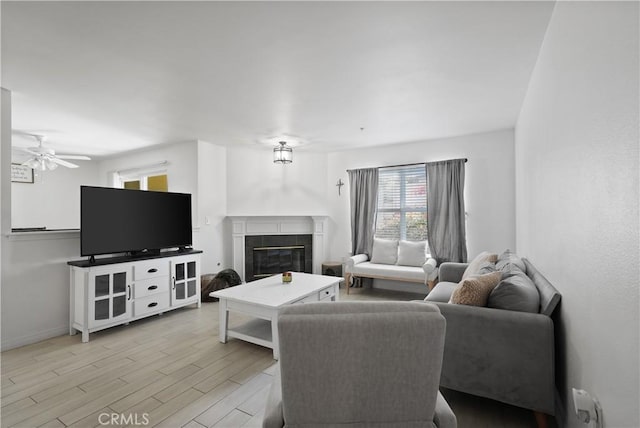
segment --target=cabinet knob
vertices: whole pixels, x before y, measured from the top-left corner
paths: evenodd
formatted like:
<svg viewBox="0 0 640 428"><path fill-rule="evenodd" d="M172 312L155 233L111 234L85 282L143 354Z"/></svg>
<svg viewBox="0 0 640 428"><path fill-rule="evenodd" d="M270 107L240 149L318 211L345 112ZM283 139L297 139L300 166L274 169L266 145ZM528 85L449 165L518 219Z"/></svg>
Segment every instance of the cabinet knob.
<svg viewBox="0 0 640 428"><path fill-rule="evenodd" d="M148 287L148 290L154 290L158 288L158 286L156 285L152 285Z"/></svg>
<svg viewBox="0 0 640 428"><path fill-rule="evenodd" d="M158 303L156 302L151 302L153 303L149 303L148 306L148 307L152 308L150 307L154 307L158 305Z"/></svg>
<svg viewBox="0 0 640 428"><path fill-rule="evenodd" d="M148 269L148 273L153 273L157 272L157 269L155 268L150 268L152 269Z"/></svg>

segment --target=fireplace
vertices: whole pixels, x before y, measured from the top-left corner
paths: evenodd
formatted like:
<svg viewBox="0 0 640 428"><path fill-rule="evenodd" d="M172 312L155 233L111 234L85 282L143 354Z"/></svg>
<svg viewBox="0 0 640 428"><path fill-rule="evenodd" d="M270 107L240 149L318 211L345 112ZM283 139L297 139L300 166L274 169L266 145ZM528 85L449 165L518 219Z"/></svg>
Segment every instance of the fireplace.
<svg viewBox="0 0 640 428"><path fill-rule="evenodd" d="M303 245L305 247L304 254L304 269L299 270L317 274L321 274L322 263L328 259L328 236L329 217L320 215L316 216L294 216L229 216L232 247L232 267L241 277L245 281L249 281L254 277L253 263L254 247L279 247ZM285 236L286 241L278 241L280 236ZM252 247L249 252L246 247ZM291 236L297 237L294 241ZM294 269L284 269L293 271Z"/></svg>
<svg viewBox="0 0 640 428"><path fill-rule="evenodd" d="M313 263L312 246L313 242L312 235L258 235L258 236L245 236L245 271L246 281L251 281L287 271L294 271L312 273Z"/></svg>

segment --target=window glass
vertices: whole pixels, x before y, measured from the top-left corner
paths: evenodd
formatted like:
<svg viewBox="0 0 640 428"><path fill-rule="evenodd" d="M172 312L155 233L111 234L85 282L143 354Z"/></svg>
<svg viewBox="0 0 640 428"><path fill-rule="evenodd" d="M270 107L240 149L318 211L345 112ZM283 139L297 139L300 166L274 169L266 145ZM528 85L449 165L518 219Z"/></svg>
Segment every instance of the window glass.
<svg viewBox="0 0 640 428"><path fill-rule="evenodd" d="M126 181L123 183L124 185L123 187L126 189L136 190L140 190L140 180L133 180L131 181Z"/></svg>
<svg viewBox="0 0 640 428"><path fill-rule="evenodd" d="M147 178L147 190L154 191L159 191L168 192L168 182L166 173L161 175L149 176Z"/></svg>

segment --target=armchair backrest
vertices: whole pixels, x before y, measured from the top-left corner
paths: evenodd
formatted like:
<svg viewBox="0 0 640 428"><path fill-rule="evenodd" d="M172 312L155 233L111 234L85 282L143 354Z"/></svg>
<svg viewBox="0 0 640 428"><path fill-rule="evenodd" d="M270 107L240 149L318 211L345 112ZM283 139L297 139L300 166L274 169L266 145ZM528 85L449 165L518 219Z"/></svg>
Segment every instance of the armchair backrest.
<svg viewBox="0 0 640 428"><path fill-rule="evenodd" d="M278 322L283 414L286 425L321 425L344 424L385 426L394 423L403 422L408 426L432 426L439 385L444 344L445 320L436 305L413 302L332 302L287 306L280 311Z"/></svg>

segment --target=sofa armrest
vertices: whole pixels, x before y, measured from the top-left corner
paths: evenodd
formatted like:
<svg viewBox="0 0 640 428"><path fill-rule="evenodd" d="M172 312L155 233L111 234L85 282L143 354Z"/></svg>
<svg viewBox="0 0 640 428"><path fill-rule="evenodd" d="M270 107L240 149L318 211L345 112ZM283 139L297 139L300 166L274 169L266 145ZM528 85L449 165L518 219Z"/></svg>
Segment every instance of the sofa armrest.
<svg viewBox="0 0 640 428"><path fill-rule="evenodd" d="M346 272L350 272L353 267L357 264L368 261L369 259L367 255L365 254L360 254L349 257L346 261L345 266L345 268Z"/></svg>
<svg viewBox="0 0 640 428"><path fill-rule="evenodd" d="M438 391L437 399L435 408L434 417L434 423L437 428L457 428L457 420L455 415L447 402L440 392Z"/></svg>
<svg viewBox="0 0 640 428"><path fill-rule="evenodd" d="M282 428L284 424L282 405L282 395L280 371L278 366L273 377L272 384L269 392L267 398L262 426L264 428Z"/></svg>
<svg viewBox="0 0 640 428"><path fill-rule="evenodd" d="M462 276L468 265L468 263L463 263L445 262L440 265L439 272L439 282L460 282Z"/></svg>
<svg viewBox="0 0 640 428"><path fill-rule="evenodd" d="M554 414L554 389L555 377L554 354L554 328L552 319L546 315L482 307L430 302L438 306L447 323L441 385L456 390L489 398L549 414Z"/></svg>

